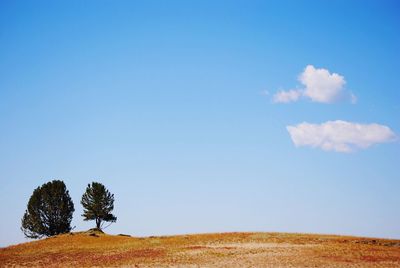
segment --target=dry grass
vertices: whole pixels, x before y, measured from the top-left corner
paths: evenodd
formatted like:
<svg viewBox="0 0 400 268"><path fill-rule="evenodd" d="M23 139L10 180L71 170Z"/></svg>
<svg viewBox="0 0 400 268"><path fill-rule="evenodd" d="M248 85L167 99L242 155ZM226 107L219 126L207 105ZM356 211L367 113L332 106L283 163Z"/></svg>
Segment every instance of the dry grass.
<svg viewBox="0 0 400 268"><path fill-rule="evenodd" d="M0 249L0 267L33 267L37 266L46 267L113 267L117 266L130 267L400 267L400 241L339 236L277 233L232 233L189 235L139 238L119 235L115 236L92 232L83 232L61 235L50 238Z"/></svg>

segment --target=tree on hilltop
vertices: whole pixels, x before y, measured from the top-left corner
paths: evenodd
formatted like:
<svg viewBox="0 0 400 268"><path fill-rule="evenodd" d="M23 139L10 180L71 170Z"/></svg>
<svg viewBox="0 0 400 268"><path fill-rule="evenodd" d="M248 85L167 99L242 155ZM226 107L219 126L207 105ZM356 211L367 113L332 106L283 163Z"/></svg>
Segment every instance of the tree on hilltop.
<svg viewBox="0 0 400 268"><path fill-rule="evenodd" d="M34 238L34 239L51 236L59 234L66 233L71 231L71 223L74 210L74 205L63 181L57 180L52 181L44 184L34 190L32 195L29 200L26 210L21 221L21 229L27 238Z"/></svg>
<svg viewBox="0 0 400 268"><path fill-rule="evenodd" d="M114 208L114 195L107 190L103 184L96 182L92 182L92 184L88 184L85 192L82 197L81 203L84 208L84 212L82 215L85 221L95 220L96 224L96 228L101 230L105 222L109 222L111 223L116 222L117 218L111 213Z"/></svg>

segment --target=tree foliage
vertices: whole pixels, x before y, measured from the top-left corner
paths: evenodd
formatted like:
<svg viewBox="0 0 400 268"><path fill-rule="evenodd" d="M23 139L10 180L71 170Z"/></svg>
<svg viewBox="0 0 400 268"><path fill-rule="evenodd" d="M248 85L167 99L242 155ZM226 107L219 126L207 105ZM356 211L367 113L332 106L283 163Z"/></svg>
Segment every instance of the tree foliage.
<svg viewBox="0 0 400 268"><path fill-rule="evenodd" d="M92 182L92 184L88 184L85 192L82 197L81 203L84 208L84 212L83 216L85 221L95 220L96 224L96 228L102 229L104 222L116 222L117 218L111 213L114 208L114 195L107 190L103 184L96 182Z"/></svg>
<svg viewBox="0 0 400 268"><path fill-rule="evenodd" d="M21 221L21 229L27 238L41 238L45 236L51 236L63 233L71 232L71 223L74 210L74 205L63 181L57 180L52 181L44 184L34 190L32 195L29 200L26 210Z"/></svg>

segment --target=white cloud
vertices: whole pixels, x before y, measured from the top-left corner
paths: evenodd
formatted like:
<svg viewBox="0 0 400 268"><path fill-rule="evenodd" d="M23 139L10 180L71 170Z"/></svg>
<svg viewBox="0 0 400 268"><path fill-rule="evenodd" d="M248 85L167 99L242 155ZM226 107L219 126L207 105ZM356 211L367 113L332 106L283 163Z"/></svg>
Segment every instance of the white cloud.
<svg viewBox="0 0 400 268"><path fill-rule="evenodd" d="M357 102L357 98L351 91L350 96L350 100L352 104L358 103Z"/></svg>
<svg viewBox="0 0 400 268"><path fill-rule="evenodd" d="M346 83L344 77L336 73L330 73L329 70L322 68L316 68L312 65L308 65L304 70L298 77L299 82L303 84L305 88L301 90L278 91L273 97L273 102L284 103L293 102L299 100L302 96L311 100L315 102L326 103L330 103L334 102L338 100L342 97L345 83ZM350 101L355 104L356 101L356 96L351 93L350 97Z"/></svg>
<svg viewBox="0 0 400 268"><path fill-rule="evenodd" d="M301 146L305 146L318 147L326 151L347 152L353 151L359 148L364 149L374 144L393 141L396 137L392 130L386 126L373 123L374 124L361 124L344 121L339 120L335 121L330 121L320 124L312 124L304 122L295 126L286 126L292 140L296 147Z"/></svg>
<svg viewBox="0 0 400 268"><path fill-rule="evenodd" d="M276 93L273 97L273 102L278 103L287 103L296 101L302 96L303 92L300 90L290 90L288 91L280 91Z"/></svg>
<svg viewBox="0 0 400 268"><path fill-rule="evenodd" d="M312 101L326 103L330 103L336 101L339 97L345 83L344 77L336 73L330 74L328 70L323 68L317 69L313 65L308 65L305 69L303 73L299 77L299 81L306 87L305 90L304 95L310 98Z"/></svg>

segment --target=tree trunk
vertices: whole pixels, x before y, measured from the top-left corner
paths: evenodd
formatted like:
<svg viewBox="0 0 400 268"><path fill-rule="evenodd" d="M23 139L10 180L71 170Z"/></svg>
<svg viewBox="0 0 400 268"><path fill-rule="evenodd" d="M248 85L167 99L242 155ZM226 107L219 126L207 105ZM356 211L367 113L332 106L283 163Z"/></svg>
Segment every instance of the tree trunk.
<svg viewBox="0 0 400 268"><path fill-rule="evenodd" d="M97 229L100 229L101 221L98 217L96 220L96 225Z"/></svg>

